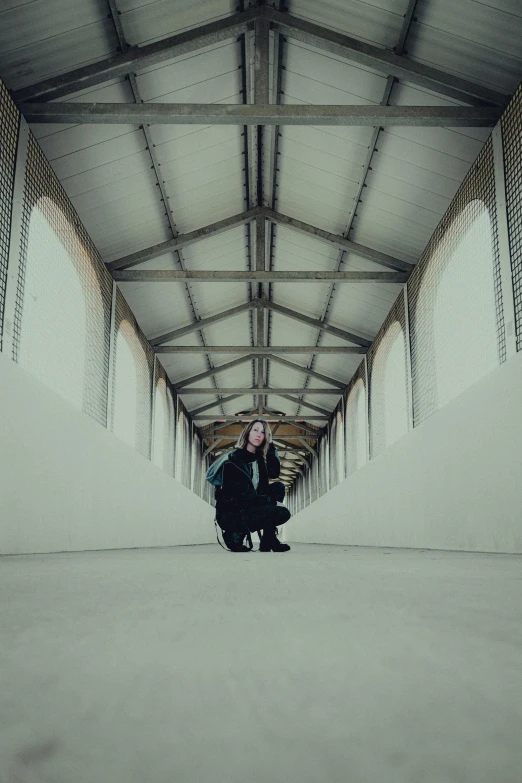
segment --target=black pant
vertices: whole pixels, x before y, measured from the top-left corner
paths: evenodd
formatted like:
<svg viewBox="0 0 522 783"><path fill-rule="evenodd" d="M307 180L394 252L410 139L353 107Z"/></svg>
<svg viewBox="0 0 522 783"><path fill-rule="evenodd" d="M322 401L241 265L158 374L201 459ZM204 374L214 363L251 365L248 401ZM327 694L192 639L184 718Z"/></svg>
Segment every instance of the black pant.
<svg viewBox="0 0 522 783"><path fill-rule="evenodd" d="M238 531L247 527L251 532L278 527L285 523L292 516L286 507L272 504L267 504L242 511L243 512L217 512L217 521L221 528L225 530ZM268 493L271 498L276 501L283 502L285 495L285 485L281 482L275 482L270 484Z"/></svg>

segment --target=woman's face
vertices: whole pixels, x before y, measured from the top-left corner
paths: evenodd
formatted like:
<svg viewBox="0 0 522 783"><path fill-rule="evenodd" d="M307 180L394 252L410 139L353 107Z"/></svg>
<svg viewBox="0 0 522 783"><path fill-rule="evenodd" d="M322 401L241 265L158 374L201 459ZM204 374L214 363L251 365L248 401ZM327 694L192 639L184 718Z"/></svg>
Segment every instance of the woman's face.
<svg viewBox="0 0 522 783"><path fill-rule="evenodd" d="M262 446L265 438L263 425L259 422L256 422L253 426L249 434L248 443L255 448Z"/></svg>

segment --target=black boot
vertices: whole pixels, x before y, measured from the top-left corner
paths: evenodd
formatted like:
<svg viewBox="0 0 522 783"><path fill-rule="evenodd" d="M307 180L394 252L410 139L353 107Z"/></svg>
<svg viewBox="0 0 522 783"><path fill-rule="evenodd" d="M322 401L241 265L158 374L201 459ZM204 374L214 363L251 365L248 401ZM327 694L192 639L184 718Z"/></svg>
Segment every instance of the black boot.
<svg viewBox="0 0 522 783"><path fill-rule="evenodd" d="M223 539L229 550L233 552L250 552L251 550L247 547L243 545L243 541L245 537L244 533L223 530Z"/></svg>
<svg viewBox="0 0 522 783"><path fill-rule="evenodd" d="M280 542L277 537L278 528L268 528L263 530L263 534L260 542L259 551L266 552L286 552L292 548L288 545Z"/></svg>

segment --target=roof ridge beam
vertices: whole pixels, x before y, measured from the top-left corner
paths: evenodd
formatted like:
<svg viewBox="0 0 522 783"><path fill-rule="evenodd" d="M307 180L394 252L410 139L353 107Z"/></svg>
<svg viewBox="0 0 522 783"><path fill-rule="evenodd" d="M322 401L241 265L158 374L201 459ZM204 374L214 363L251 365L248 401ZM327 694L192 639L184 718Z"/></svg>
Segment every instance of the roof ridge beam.
<svg viewBox="0 0 522 783"><path fill-rule="evenodd" d="M333 326L326 322L305 315L265 299L261 300L264 307L294 320L301 322L358 345L367 348L371 346L371 341L356 334Z"/></svg>
<svg viewBox="0 0 522 783"><path fill-rule="evenodd" d="M276 26L279 32L292 39L298 40L380 72L426 88L443 95L474 105L482 105L486 104L503 107L508 103L509 96L473 82L410 59L387 49L379 47L272 8L266 8L261 11L267 15L271 23Z"/></svg>
<svg viewBox="0 0 522 783"><path fill-rule="evenodd" d="M225 232L233 228L241 226L255 219L259 213L259 207L251 209L202 227L193 231L178 235L171 239L120 258L106 264L107 269L111 272L126 269L161 256L168 252L174 251Z"/></svg>
<svg viewBox="0 0 522 783"><path fill-rule="evenodd" d="M182 327L149 340L151 346L155 347L171 340L176 339L190 333L201 329L223 320L230 318L238 314L256 307L256 301L249 301L240 305L218 313L214 315L192 323L186 326Z"/></svg>
<svg viewBox="0 0 522 783"><path fill-rule="evenodd" d="M141 70L145 68L239 35L244 32L259 15L259 9L253 8L167 37L156 42L131 47L127 52L116 54L104 60L74 69L66 73L23 87L13 93L14 102L34 100L50 101L108 81L112 79L125 76L132 71Z"/></svg>
<svg viewBox="0 0 522 783"><path fill-rule="evenodd" d="M412 272L414 265L392 256L356 243L343 236L322 229L268 208L263 208L267 219L277 224L286 226L298 232L310 235L319 240L324 240L341 248L346 251L352 252L361 257L394 270Z"/></svg>
<svg viewBox="0 0 522 783"><path fill-rule="evenodd" d="M380 104L358 105L270 104L154 103L133 104L92 102L86 103L43 103L18 101L17 106L28 122L33 123L122 124L149 125L166 124L245 125L357 126L467 127L493 127L501 116L502 110L501 106L384 106Z"/></svg>

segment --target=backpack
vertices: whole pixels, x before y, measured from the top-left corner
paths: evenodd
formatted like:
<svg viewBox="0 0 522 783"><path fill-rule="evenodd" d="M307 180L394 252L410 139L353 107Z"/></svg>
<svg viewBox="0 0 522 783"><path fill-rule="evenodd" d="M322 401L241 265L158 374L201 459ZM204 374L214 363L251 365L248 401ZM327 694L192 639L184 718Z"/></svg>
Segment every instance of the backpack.
<svg viewBox="0 0 522 783"><path fill-rule="evenodd" d="M214 486L217 487L221 487L223 482L224 463L228 460L230 455L233 452L226 452L213 463L206 472L206 480Z"/></svg>

